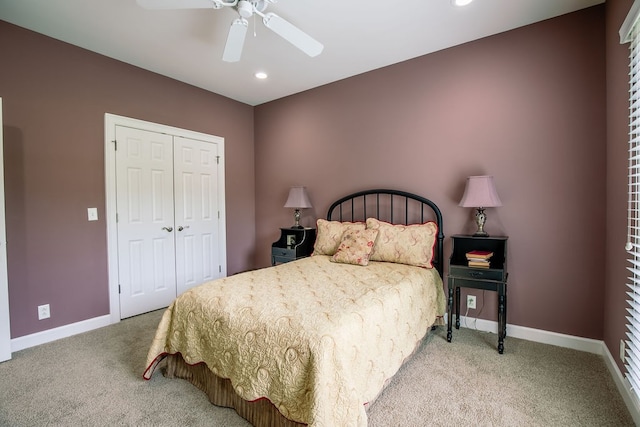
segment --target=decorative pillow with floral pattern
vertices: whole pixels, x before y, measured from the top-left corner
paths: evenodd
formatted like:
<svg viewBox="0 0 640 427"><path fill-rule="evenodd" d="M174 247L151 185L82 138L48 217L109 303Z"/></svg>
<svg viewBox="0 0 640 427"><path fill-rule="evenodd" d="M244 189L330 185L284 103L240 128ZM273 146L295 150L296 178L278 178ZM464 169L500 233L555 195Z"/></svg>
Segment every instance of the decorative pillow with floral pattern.
<svg viewBox="0 0 640 427"><path fill-rule="evenodd" d="M432 268L432 264L434 253L434 248L436 241L438 231L437 224L432 221L427 222L423 224L403 225L395 225L372 218L366 219L367 229L373 229L379 231L373 250L370 256L370 261L381 261L399 263L428 268Z"/></svg>
<svg viewBox="0 0 640 427"><path fill-rule="evenodd" d="M366 224L363 222L350 222L330 221L323 219L317 219L317 230L316 239L312 255L329 255L331 256L335 254L341 242L342 237L346 230L362 230L366 229Z"/></svg>
<svg viewBox="0 0 640 427"><path fill-rule="evenodd" d="M343 234L342 239L336 252L332 257L330 261L341 263L354 264L364 266L368 265L371 252L374 246L376 238L378 234L378 230L370 229L358 230L348 230Z"/></svg>

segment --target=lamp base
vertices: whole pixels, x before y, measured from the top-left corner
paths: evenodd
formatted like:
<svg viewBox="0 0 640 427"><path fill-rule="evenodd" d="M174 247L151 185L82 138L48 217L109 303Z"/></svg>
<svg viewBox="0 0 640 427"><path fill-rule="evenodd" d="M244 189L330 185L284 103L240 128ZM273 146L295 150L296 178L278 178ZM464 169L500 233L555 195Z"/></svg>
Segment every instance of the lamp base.
<svg viewBox="0 0 640 427"><path fill-rule="evenodd" d="M295 209L294 214L294 225L290 228L292 228L300 229L305 228L299 224L300 216L300 209Z"/></svg>
<svg viewBox="0 0 640 427"><path fill-rule="evenodd" d="M488 233L484 230L484 225L486 221L486 215L484 212L484 208L480 207L478 207L476 212L475 219L477 225L477 229L476 233L473 234L474 237L489 237Z"/></svg>

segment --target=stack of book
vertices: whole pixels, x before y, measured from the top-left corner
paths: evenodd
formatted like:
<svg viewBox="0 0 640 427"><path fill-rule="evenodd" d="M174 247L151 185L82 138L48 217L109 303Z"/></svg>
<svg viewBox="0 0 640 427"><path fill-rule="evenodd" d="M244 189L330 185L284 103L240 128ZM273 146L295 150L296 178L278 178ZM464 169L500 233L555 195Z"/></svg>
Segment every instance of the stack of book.
<svg viewBox="0 0 640 427"><path fill-rule="evenodd" d="M479 268L490 268L490 259L493 255L493 251L473 250L466 253L466 257L468 262L468 267Z"/></svg>

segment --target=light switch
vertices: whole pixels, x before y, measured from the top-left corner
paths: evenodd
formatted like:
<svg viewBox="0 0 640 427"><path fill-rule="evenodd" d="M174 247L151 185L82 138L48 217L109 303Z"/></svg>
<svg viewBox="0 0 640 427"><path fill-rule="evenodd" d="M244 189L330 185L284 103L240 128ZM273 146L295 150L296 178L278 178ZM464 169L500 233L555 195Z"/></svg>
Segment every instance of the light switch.
<svg viewBox="0 0 640 427"><path fill-rule="evenodd" d="M88 221L94 221L98 220L98 215L97 208L89 208L87 209L88 215Z"/></svg>

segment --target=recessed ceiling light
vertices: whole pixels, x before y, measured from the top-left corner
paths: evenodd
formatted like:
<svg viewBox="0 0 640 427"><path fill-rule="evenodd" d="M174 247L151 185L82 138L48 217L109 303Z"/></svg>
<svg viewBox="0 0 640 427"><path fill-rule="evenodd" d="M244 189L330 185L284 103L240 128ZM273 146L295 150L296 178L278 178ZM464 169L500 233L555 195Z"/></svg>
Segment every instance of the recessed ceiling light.
<svg viewBox="0 0 640 427"><path fill-rule="evenodd" d="M456 6L465 6L471 3L474 0L452 0L452 4Z"/></svg>
<svg viewBox="0 0 640 427"><path fill-rule="evenodd" d="M266 79L268 77L266 73L264 72L256 72L255 75L256 78L261 79Z"/></svg>

